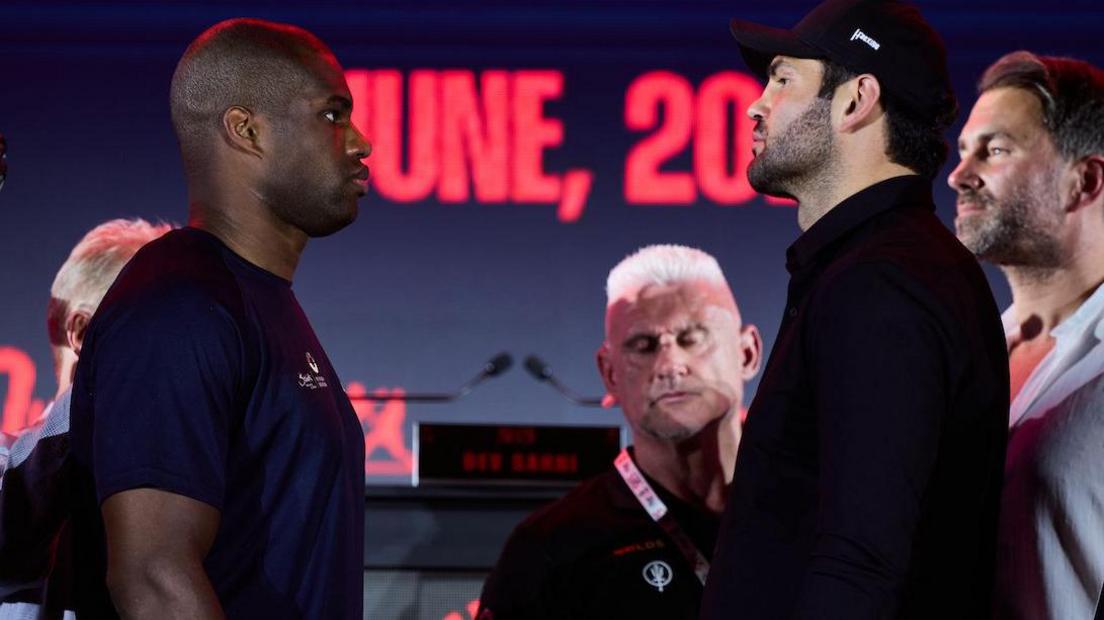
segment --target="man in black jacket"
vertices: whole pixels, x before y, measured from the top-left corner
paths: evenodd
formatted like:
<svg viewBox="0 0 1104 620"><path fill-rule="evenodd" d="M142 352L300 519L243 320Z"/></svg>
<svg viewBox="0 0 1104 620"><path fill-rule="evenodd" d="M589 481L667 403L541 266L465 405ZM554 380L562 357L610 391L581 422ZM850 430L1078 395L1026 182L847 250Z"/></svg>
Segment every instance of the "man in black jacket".
<svg viewBox="0 0 1104 620"><path fill-rule="evenodd" d="M786 253L791 278L785 314L747 423L703 603L703 618L981 618L989 614L996 526L1007 423L1008 375L1003 333L994 299L974 258L934 216L930 185L948 153L943 134L957 112L941 41L915 8L893 0L829 0L815 9L790 32L734 20L732 28L748 66L769 82L748 113L756 122L750 180L757 191L796 198L802 234Z"/></svg>

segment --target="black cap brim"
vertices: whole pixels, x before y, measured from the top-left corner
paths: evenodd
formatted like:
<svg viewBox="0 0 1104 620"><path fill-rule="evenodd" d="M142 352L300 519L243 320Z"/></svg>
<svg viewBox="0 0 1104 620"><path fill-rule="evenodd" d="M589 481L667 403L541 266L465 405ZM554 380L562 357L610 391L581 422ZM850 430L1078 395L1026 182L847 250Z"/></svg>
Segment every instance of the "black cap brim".
<svg viewBox="0 0 1104 620"><path fill-rule="evenodd" d="M771 61L778 55L791 56L797 58L825 58L825 53L801 40L790 30L774 28L734 18L730 23L731 32L738 44L743 58L749 69L760 78L766 80Z"/></svg>

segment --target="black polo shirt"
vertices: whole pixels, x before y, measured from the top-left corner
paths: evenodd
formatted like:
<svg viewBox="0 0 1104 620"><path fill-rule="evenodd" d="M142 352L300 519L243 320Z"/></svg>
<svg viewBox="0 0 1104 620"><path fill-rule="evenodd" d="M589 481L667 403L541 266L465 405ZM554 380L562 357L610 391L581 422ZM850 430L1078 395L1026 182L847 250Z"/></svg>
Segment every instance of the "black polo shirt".
<svg viewBox="0 0 1104 620"><path fill-rule="evenodd" d="M606 620L619 618L676 620L697 618L703 589L692 568L660 526L649 517L612 465L608 471L579 485L561 499L531 515L516 528L507 541L496 566L484 585L479 620L599 619ZM719 518L679 500L649 478L652 487L668 507L669 513L708 559L714 546Z"/></svg>
<svg viewBox="0 0 1104 620"><path fill-rule="evenodd" d="M1006 437L1009 390L1007 356L998 310L977 261L934 216L929 182L915 175L880 182L843 201L820 219L787 250L787 267L791 274L785 316L747 420L703 604L703 618L903 618L987 618L994 570L996 524Z"/></svg>

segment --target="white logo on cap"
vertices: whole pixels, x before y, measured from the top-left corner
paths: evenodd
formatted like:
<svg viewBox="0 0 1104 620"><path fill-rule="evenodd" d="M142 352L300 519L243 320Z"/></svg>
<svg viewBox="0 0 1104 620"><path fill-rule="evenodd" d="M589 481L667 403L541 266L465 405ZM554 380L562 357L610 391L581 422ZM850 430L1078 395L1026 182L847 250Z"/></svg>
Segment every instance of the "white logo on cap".
<svg viewBox="0 0 1104 620"><path fill-rule="evenodd" d="M855 41L857 39L865 43L875 50L880 49L880 44L875 40L864 33L863 33L861 29L856 29L850 39L851 41Z"/></svg>

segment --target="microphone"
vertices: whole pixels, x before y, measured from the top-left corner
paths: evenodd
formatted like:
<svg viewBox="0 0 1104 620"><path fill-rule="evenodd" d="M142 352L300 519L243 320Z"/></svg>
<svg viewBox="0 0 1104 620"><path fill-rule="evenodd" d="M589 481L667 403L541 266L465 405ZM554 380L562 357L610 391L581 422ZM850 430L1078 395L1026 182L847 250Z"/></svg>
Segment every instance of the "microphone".
<svg viewBox="0 0 1104 620"><path fill-rule="evenodd" d="M544 361L534 355L530 355L524 360L524 365L528 373L539 381L548 383L567 400L579 406L594 407L603 407L603 398L598 398L581 396L567 387L556 378L551 369Z"/></svg>
<svg viewBox="0 0 1104 620"><path fill-rule="evenodd" d="M350 400L379 401L400 401L409 402L440 403L453 402L467 395L477 386L488 379L505 373L513 364L513 357L508 353L502 352L486 362L478 374L452 393L416 393L394 394L367 394L360 396L349 396Z"/></svg>

